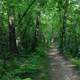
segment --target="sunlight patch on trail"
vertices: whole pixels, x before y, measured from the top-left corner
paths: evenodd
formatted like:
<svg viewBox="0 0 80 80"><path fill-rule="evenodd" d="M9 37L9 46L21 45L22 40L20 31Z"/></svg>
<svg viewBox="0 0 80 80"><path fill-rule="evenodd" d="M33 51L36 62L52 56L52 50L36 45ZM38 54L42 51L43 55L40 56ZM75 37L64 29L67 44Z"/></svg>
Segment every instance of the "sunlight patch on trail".
<svg viewBox="0 0 80 80"><path fill-rule="evenodd" d="M60 55L58 50L55 45L53 45L50 50L48 55L50 60L50 73L49 71L51 79L52 80L80 80L80 78L77 73L77 72L72 68L76 66L71 64L63 58L64 57Z"/></svg>

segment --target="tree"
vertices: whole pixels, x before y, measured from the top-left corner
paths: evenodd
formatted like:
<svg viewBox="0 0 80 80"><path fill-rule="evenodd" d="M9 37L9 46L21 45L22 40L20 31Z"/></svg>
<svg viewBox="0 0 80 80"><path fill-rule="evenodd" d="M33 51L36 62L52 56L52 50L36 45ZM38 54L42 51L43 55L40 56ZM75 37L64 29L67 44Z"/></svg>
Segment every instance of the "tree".
<svg viewBox="0 0 80 80"><path fill-rule="evenodd" d="M18 53L16 41L16 36L15 27L15 23L14 19L15 21L14 14L13 6L9 6L8 14L9 22L9 43L10 51L13 53Z"/></svg>

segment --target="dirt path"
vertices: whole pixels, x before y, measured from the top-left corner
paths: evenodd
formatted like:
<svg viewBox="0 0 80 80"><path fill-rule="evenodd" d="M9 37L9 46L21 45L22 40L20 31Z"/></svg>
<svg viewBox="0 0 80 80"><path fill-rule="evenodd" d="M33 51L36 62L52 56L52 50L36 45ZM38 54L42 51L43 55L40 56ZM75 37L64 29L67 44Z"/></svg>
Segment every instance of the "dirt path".
<svg viewBox="0 0 80 80"><path fill-rule="evenodd" d="M59 54L59 53L56 47L54 46L50 49L49 53L50 65L50 74L51 80L80 80L79 74L78 76L77 73L75 70L74 71L72 67L75 65L70 64L68 61L64 60L64 58L60 55Z"/></svg>

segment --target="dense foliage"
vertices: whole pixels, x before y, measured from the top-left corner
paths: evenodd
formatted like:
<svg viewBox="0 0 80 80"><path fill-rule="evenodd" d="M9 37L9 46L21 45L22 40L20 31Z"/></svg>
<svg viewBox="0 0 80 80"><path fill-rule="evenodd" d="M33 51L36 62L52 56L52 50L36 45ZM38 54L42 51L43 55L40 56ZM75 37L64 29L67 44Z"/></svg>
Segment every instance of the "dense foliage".
<svg viewBox="0 0 80 80"><path fill-rule="evenodd" d="M47 52L52 42L56 42L60 51L60 53L64 55L66 57L72 59L72 62L77 65L80 70L80 37L79 39L80 33L80 10L80 1L78 0L0 0L0 80L48 80L47 76L47 69L48 63Z"/></svg>

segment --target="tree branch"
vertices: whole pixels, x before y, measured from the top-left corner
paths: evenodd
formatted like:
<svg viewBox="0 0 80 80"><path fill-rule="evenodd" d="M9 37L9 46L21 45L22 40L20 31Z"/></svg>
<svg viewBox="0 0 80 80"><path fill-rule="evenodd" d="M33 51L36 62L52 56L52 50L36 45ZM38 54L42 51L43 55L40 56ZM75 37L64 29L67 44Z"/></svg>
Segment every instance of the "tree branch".
<svg viewBox="0 0 80 80"><path fill-rule="evenodd" d="M28 12L29 10L35 2L37 0L33 0L32 2L25 11L22 16L19 20L18 24L21 23L24 17Z"/></svg>

